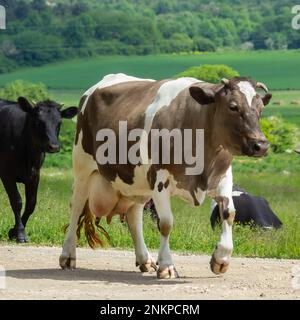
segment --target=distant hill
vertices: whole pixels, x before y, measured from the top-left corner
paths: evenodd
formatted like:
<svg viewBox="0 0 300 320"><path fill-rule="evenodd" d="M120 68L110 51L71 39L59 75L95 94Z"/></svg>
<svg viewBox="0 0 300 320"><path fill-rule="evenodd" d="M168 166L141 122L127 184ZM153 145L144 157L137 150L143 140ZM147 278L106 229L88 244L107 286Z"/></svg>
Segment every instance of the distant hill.
<svg viewBox="0 0 300 320"><path fill-rule="evenodd" d="M0 30L0 73L8 72L20 66L37 66L56 61L80 57L85 58L100 55L143 55L159 53L172 53L196 51L212 51L228 49L249 50L267 49L271 50L300 48L300 31L293 30L291 26L292 15L291 9L295 2L284 0L247 1L243 0L216 0L212 1L192 0L87 0L83 1L35 0L0 0L0 4L6 6L7 16L7 31Z"/></svg>

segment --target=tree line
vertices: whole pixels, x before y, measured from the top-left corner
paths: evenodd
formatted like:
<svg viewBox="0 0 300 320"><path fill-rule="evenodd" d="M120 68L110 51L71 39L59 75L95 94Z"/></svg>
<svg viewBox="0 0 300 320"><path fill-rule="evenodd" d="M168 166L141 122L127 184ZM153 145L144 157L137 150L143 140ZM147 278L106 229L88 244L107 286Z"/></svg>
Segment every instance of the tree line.
<svg viewBox="0 0 300 320"><path fill-rule="evenodd" d="M291 11L293 4L290 0L267 0L263 1L255 0L248 1L242 0L215 0L211 1L199 0L90 0L81 1L76 0L0 0L0 4L6 8L7 20L7 29L0 32L0 74L21 66L38 66L55 61L80 57L85 58L98 55L142 55L162 53L173 53L197 51L215 51L221 49L253 50L266 49L289 49L300 48L300 32L291 28L291 21L293 17Z"/></svg>

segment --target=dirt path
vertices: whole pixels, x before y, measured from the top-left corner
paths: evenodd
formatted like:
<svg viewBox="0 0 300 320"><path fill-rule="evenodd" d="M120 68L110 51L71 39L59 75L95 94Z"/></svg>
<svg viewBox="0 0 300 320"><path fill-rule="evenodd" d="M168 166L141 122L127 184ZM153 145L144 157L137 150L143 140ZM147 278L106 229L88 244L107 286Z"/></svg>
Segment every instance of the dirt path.
<svg viewBox="0 0 300 320"><path fill-rule="evenodd" d="M248 299L300 299L300 261L284 260L234 258L228 273L222 277L213 275L209 269L209 256L182 255L173 255L181 278L177 280L165 281L158 281L154 273L145 275L141 274L134 266L134 253L126 251L108 250L93 251L88 249L78 249L77 256L77 265L80 269L72 271L63 271L58 268L58 259L60 252L60 248L27 247L15 246L0 246L0 265L6 269L6 289L0 289L0 299ZM297 279L299 290L294 290L292 284L292 278L293 272Z"/></svg>

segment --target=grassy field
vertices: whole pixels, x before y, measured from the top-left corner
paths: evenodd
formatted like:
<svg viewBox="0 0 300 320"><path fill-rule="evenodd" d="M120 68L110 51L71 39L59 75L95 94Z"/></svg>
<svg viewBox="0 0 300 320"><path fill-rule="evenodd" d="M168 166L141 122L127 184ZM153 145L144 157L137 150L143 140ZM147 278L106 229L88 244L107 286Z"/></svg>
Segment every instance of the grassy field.
<svg viewBox="0 0 300 320"><path fill-rule="evenodd" d="M85 60L78 60L50 65L38 68L23 69L9 74L0 75L0 86L17 79L28 80L34 82L44 82L50 89L63 90L83 90L98 82L103 76L109 73L117 73L121 72L128 73L135 76L147 78L162 79L174 76L191 66L203 64L225 64L234 68L239 71L241 75L250 76L257 80L266 82L270 88L274 90L285 89L300 89L299 73L300 65L300 51L279 51L239 52L213 53L197 55L171 55L149 56L113 57L101 57Z"/></svg>
<svg viewBox="0 0 300 320"><path fill-rule="evenodd" d="M248 173L239 173L235 175L236 182L254 194L263 195L268 199L273 209L284 223L283 229L279 231L265 231L257 229L252 229L235 225L234 232L235 255L286 258L300 258L300 216L297 210L299 202L300 186L300 174L291 173L285 176L280 172L271 174L256 172L250 180ZM72 176L70 171L59 171L51 169L44 169L41 182L38 205L35 213L30 221L27 231L32 244L47 245L61 245L64 237L62 227L68 222L69 210L69 199L71 194ZM208 199L201 208L193 208L178 199L173 199L173 207L175 219L175 224L171 239L171 249L184 252L211 253L219 237L220 230L212 231L209 222L210 203ZM120 224L117 216L109 227L104 222L103 225L111 236L111 242L109 246L121 248L132 248L132 242L126 224ZM13 217L4 190L0 189L1 216L0 223L0 241L5 242L7 238L7 233L13 222ZM151 220L148 214L145 214L145 224L144 229L146 242L150 248L155 249L159 248L159 233L155 224ZM86 245L84 238L79 242L82 246Z"/></svg>

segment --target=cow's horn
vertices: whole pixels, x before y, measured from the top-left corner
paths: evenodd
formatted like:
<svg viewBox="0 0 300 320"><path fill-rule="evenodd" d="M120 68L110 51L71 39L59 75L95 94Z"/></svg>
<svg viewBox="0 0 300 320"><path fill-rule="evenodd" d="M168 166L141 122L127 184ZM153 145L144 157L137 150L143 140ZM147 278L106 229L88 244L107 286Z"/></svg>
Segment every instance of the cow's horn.
<svg viewBox="0 0 300 320"><path fill-rule="evenodd" d="M221 81L222 84L227 85L229 84L229 80L225 78L224 77Z"/></svg>
<svg viewBox="0 0 300 320"><path fill-rule="evenodd" d="M258 82L257 81L256 88L260 88L263 89L267 94L268 92L269 91L267 87L264 83Z"/></svg>

